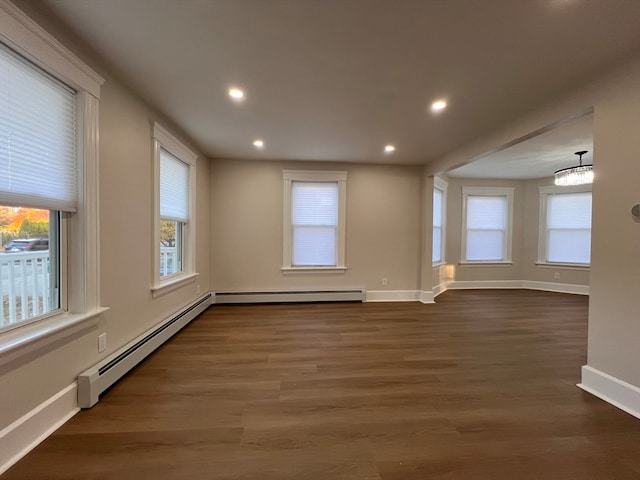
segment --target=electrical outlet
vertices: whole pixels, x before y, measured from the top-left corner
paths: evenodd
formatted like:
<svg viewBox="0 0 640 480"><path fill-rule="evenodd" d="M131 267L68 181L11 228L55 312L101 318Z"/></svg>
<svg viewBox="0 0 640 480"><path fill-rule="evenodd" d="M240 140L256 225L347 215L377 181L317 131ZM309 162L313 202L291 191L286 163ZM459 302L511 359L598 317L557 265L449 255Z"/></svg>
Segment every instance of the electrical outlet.
<svg viewBox="0 0 640 480"><path fill-rule="evenodd" d="M108 334L104 333L98 336L98 352L103 352L107 347L107 335Z"/></svg>
<svg viewBox="0 0 640 480"><path fill-rule="evenodd" d="M554 279L558 280L559 278L560 280L560 274L559 272L555 272L554 275Z"/></svg>
<svg viewBox="0 0 640 480"><path fill-rule="evenodd" d="M381 281L382 285L383 286L387 286L388 282L388 281L387 277L383 277Z"/></svg>

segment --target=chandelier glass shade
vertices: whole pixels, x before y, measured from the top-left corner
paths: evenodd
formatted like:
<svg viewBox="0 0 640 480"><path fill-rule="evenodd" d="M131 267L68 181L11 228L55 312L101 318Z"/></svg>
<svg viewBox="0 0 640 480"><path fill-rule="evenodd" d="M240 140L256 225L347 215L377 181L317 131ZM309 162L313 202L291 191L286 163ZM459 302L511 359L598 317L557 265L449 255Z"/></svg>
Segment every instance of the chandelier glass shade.
<svg viewBox="0 0 640 480"><path fill-rule="evenodd" d="M580 151L575 153L575 154L579 156L579 165L559 170L555 172L555 185L562 186L569 186L589 184L593 183L593 165L583 165L582 160L582 156L588 152L586 151Z"/></svg>

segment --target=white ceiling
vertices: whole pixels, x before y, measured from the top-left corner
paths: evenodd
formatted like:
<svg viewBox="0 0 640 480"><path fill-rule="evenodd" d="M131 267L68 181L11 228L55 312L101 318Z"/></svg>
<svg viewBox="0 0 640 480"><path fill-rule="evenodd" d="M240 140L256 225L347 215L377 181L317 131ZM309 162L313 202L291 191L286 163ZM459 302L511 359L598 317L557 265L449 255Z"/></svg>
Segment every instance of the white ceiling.
<svg viewBox="0 0 640 480"><path fill-rule="evenodd" d="M95 50L132 89L182 127L208 156L216 158L320 160L409 164L424 164L506 124L609 65L633 54L640 48L640 0L142 0L45 0L34 7L58 18ZM547 139L559 149L555 154L570 159L575 148L552 135L540 137L534 151ZM247 99L241 104L230 102L226 91L231 85L245 88ZM433 99L445 97L450 107L437 116L427 108ZM265 140L265 149L257 150L251 144L257 137ZM391 156L382 152L386 143L393 143L397 149ZM511 163L528 163L522 150Z"/></svg>
<svg viewBox="0 0 640 480"><path fill-rule="evenodd" d="M554 129L548 130L498 152L488 154L473 162L448 172L448 175L455 177L474 178L525 179L542 178L552 176L555 171L579 164L579 157L574 154L578 151L589 151L583 157L583 164L593 164L593 115L589 114L558 126Z"/></svg>

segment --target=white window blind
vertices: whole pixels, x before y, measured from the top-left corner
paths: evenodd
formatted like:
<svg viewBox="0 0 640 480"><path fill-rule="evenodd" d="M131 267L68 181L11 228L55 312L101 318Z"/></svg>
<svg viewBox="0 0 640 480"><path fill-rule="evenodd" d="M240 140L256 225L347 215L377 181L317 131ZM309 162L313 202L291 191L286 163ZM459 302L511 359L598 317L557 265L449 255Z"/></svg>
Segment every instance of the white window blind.
<svg viewBox="0 0 640 480"><path fill-rule="evenodd" d="M337 257L338 203L338 182L300 182L294 181L292 185L291 196L292 250L292 266L336 266Z"/></svg>
<svg viewBox="0 0 640 480"><path fill-rule="evenodd" d="M586 264L590 263L591 235L591 214L592 198L590 192L566 194L556 194L547 196L547 250L546 261L550 262L573 263L579 263Z"/></svg>
<svg viewBox="0 0 640 480"><path fill-rule="evenodd" d="M38 208L52 210L75 211L77 202L76 147L76 118L75 93L25 61L0 47L0 204Z"/></svg>
<svg viewBox="0 0 640 480"><path fill-rule="evenodd" d="M186 223L189 219L189 166L162 148L160 151L160 216L162 219L179 221Z"/></svg>
<svg viewBox="0 0 640 480"><path fill-rule="evenodd" d="M432 262L442 262L442 242L443 234L442 236L443 202L443 191L437 188L434 188L433 197L433 231L432 254Z"/></svg>
<svg viewBox="0 0 640 480"><path fill-rule="evenodd" d="M466 210L467 214L466 223L467 234L466 245L466 260L473 261L501 261L506 260L505 255L508 204L506 196L499 196L469 195L467 199Z"/></svg>

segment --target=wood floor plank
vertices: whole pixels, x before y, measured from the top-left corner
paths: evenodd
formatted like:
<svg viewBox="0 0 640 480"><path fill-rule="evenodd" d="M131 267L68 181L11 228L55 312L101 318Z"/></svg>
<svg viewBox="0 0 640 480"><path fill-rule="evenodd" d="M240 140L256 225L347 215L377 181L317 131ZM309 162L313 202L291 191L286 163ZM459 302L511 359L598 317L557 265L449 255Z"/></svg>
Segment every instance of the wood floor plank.
<svg viewBox="0 0 640 480"><path fill-rule="evenodd" d="M586 363L588 297L522 290L446 291L434 306L415 303L213 306L107 392L93 409L82 411L7 472L2 479L86 479L365 480L567 479L576 480L640 479L640 421L577 388L581 365Z"/></svg>

